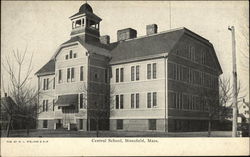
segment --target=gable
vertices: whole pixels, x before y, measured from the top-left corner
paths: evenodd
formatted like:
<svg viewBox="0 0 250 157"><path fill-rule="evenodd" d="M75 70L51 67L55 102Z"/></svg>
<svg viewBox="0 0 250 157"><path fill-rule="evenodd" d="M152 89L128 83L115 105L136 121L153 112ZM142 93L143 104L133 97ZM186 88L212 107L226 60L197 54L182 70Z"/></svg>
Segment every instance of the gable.
<svg viewBox="0 0 250 157"><path fill-rule="evenodd" d="M190 31L186 29L184 34L178 42L174 47L172 51L170 52L170 56L173 55L180 57L184 59L189 60L195 63L209 67L212 69L213 69L219 73L220 75L222 72L222 70L220 65L216 54L213 46L209 41Z"/></svg>
<svg viewBox="0 0 250 157"><path fill-rule="evenodd" d="M86 52L100 54L109 57L111 56L108 49L107 45L102 45L104 44L94 42L88 43L82 40L80 37L76 36L77 37L74 37L60 45L54 54L51 58L49 62L47 63L40 69L34 74L39 75L43 75L50 74L55 72L55 65L56 59L58 62L58 59L62 61L66 59L65 58L67 54L71 49L75 51L77 53L78 57L82 57L81 58L86 55Z"/></svg>
<svg viewBox="0 0 250 157"><path fill-rule="evenodd" d="M66 46L61 48L57 53L54 59L58 62L63 61L69 60L77 58L83 58L87 56L85 55L87 51L82 45L78 44L74 44L72 45ZM66 58L67 56L67 60Z"/></svg>

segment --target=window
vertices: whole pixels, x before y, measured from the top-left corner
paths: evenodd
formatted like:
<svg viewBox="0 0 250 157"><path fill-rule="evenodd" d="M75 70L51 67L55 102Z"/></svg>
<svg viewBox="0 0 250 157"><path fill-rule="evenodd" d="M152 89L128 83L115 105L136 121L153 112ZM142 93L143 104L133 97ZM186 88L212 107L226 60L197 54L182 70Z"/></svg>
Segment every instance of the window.
<svg viewBox="0 0 250 157"><path fill-rule="evenodd" d="M176 93L172 92L170 92L168 93L168 97L169 101L168 99L169 107L171 108L175 108L176 102Z"/></svg>
<svg viewBox="0 0 250 157"><path fill-rule="evenodd" d="M70 49L69 55L68 53L65 57L66 60L74 58L77 58L77 53L73 53L72 49L71 51Z"/></svg>
<svg viewBox="0 0 250 157"><path fill-rule="evenodd" d="M136 108L139 108L139 93L136 93Z"/></svg>
<svg viewBox="0 0 250 157"><path fill-rule="evenodd" d="M139 66L136 66L136 80L139 80Z"/></svg>
<svg viewBox="0 0 250 157"><path fill-rule="evenodd" d="M201 54L201 62L202 64L206 64L206 54L204 50L203 50Z"/></svg>
<svg viewBox="0 0 250 157"><path fill-rule="evenodd" d="M43 104L42 109L43 112L47 112L48 110L48 100L43 100Z"/></svg>
<svg viewBox="0 0 250 157"><path fill-rule="evenodd" d="M46 100L46 111L48 111L48 100Z"/></svg>
<svg viewBox="0 0 250 157"><path fill-rule="evenodd" d="M120 109L123 109L123 95L120 95Z"/></svg>
<svg viewBox="0 0 250 157"><path fill-rule="evenodd" d="M79 119L79 129L82 130L83 128L83 119Z"/></svg>
<svg viewBox="0 0 250 157"><path fill-rule="evenodd" d="M53 112L55 108L55 99L53 99L53 105L52 103L53 107Z"/></svg>
<svg viewBox="0 0 250 157"><path fill-rule="evenodd" d="M117 68L116 71L116 82L119 82L119 68Z"/></svg>
<svg viewBox="0 0 250 157"><path fill-rule="evenodd" d="M49 86L49 78L45 78L43 81L43 90L48 90Z"/></svg>
<svg viewBox="0 0 250 157"><path fill-rule="evenodd" d="M150 78L156 79L156 63L152 63L154 64L147 64L147 79L152 79Z"/></svg>
<svg viewBox="0 0 250 157"><path fill-rule="evenodd" d="M124 68L120 68L120 82L123 82L124 80Z"/></svg>
<svg viewBox="0 0 250 157"><path fill-rule="evenodd" d="M116 109L123 109L123 106L124 102L122 101L124 101L123 97L125 96L121 95L116 95L115 100L116 98Z"/></svg>
<svg viewBox="0 0 250 157"><path fill-rule="evenodd" d="M177 77L177 73L176 66L177 68L176 64L173 64L173 79L175 79L176 81Z"/></svg>
<svg viewBox="0 0 250 157"><path fill-rule="evenodd" d="M177 109L182 109L182 105L183 107L182 102L182 93L177 93Z"/></svg>
<svg viewBox="0 0 250 157"><path fill-rule="evenodd" d="M80 69L80 81L83 81L83 66L81 66Z"/></svg>
<svg viewBox="0 0 250 157"><path fill-rule="evenodd" d="M69 82L70 78L70 68L68 68L67 71L67 82Z"/></svg>
<svg viewBox="0 0 250 157"><path fill-rule="evenodd" d="M74 68L71 68L71 81L74 81L74 70L75 72Z"/></svg>
<svg viewBox="0 0 250 157"><path fill-rule="evenodd" d="M117 68L116 71L116 82L120 82L118 81L123 82L124 82L124 68Z"/></svg>
<svg viewBox="0 0 250 157"><path fill-rule="evenodd" d="M151 108L151 93L147 93L147 107L150 108Z"/></svg>
<svg viewBox="0 0 250 157"><path fill-rule="evenodd" d="M75 24L75 28L77 28L81 26L81 19L80 19L76 21Z"/></svg>
<svg viewBox="0 0 250 157"><path fill-rule="evenodd" d="M46 106L45 101L44 99L43 101L42 110L44 113L46 109L45 108L45 104Z"/></svg>
<svg viewBox="0 0 250 157"><path fill-rule="evenodd" d="M188 109L188 95L184 94L183 95L183 109L187 109L186 110Z"/></svg>
<svg viewBox="0 0 250 157"><path fill-rule="evenodd" d="M158 106L157 105L157 93L155 92L151 92L153 93L147 93L147 107L150 108Z"/></svg>
<svg viewBox="0 0 250 157"><path fill-rule="evenodd" d="M53 79L53 89L55 89L55 76Z"/></svg>
<svg viewBox="0 0 250 157"><path fill-rule="evenodd" d="M135 76L134 72L135 68L134 70L134 66L132 66L131 69L131 81L134 81L134 74Z"/></svg>
<svg viewBox="0 0 250 157"><path fill-rule="evenodd" d="M83 107L83 94L81 92L80 97L79 104L79 108L82 109Z"/></svg>
<svg viewBox="0 0 250 157"><path fill-rule="evenodd" d="M43 90L46 90L46 79L43 79Z"/></svg>
<svg viewBox="0 0 250 157"><path fill-rule="evenodd" d="M134 94L131 94L131 108L134 108Z"/></svg>
<svg viewBox="0 0 250 157"><path fill-rule="evenodd" d="M69 57L71 59L73 54L72 50L70 50Z"/></svg>
<svg viewBox="0 0 250 157"><path fill-rule="evenodd" d="M68 68L67 71L67 82L72 81L70 82L74 81L74 76L75 78L74 70L75 72L74 68Z"/></svg>
<svg viewBox="0 0 250 157"><path fill-rule="evenodd" d="M48 128L48 120L43 120L43 128Z"/></svg>
<svg viewBox="0 0 250 157"><path fill-rule="evenodd" d="M176 65L176 79L178 80L182 80L182 75L181 77L182 73L181 65Z"/></svg>
<svg viewBox="0 0 250 157"><path fill-rule="evenodd" d="M169 78L174 79L175 79L175 74L174 67L175 69L175 64L171 63L168 63L168 74Z"/></svg>
<svg viewBox="0 0 250 157"><path fill-rule="evenodd" d="M115 102L116 100L116 109L119 109L119 95L116 95Z"/></svg>
<svg viewBox="0 0 250 157"><path fill-rule="evenodd" d="M151 79L151 64L147 64L147 79Z"/></svg>
<svg viewBox="0 0 250 157"><path fill-rule="evenodd" d="M193 70L191 69L189 69L189 83L193 83Z"/></svg>
<svg viewBox="0 0 250 157"><path fill-rule="evenodd" d="M117 130L122 130L123 128L123 120L119 119L118 121L117 119Z"/></svg>
<svg viewBox="0 0 250 157"><path fill-rule="evenodd" d="M189 76L189 72L187 67L183 67L182 70L183 81L188 82Z"/></svg>
<svg viewBox="0 0 250 157"><path fill-rule="evenodd" d="M153 63L153 79L156 79L156 63Z"/></svg>
<svg viewBox="0 0 250 157"><path fill-rule="evenodd" d="M195 47L191 46L191 60L194 61L195 61Z"/></svg>
<svg viewBox="0 0 250 157"><path fill-rule="evenodd" d="M156 130L156 119L149 119L148 123L149 121L149 125L147 126L149 126L149 130Z"/></svg>
<svg viewBox="0 0 250 157"><path fill-rule="evenodd" d="M156 107L157 105L157 93L155 92L153 92L153 107Z"/></svg>
<svg viewBox="0 0 250 157"><path fill-rule="evenodd" d="M58 74L59 72L58 81L60 84L62 81L62 70L59 70Z"/></svg>

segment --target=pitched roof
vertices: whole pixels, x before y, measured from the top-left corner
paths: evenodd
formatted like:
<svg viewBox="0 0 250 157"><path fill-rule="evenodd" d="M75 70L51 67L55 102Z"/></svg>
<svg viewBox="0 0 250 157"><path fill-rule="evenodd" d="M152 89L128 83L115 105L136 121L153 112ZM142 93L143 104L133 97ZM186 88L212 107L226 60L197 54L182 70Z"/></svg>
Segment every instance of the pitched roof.
<svg viewBox="0 0 250 157"><path fill-rule="evenodd" d="M34 74L36 75L40 75L49 74L53 74L55 71L55 61L56 60L52 59L48 62Z"/></svg>
<svg viewBox="0 0 250 157"><path fill-rule="evenodd" d="M71 43L78 42L89 51L96 52L105 52L109 53L112 57L109 64L116 64L123 63L128 61L144 59L149 59L155 57L161 57L166 55L171 52L171 51L185 33L187 33L201 40L210 46L214 50L213 45L209 41L195 33L183 27L182 28L174 29L167 31L151 35L140 37L133 39L129 39L124 41L116 42L112 43L108 45L102 44L99 42L89 41L85 41L78 36L73 37L67 41L62 44L53 56L50 61L39 70L36 74L45 74L54 73L55 69L55 63L54 59L60 51L63 48L67 46ZM214 51L213 50L212 54L219 69L222 72L218 59Z"/></svg>
<svg viewBox="0 0 250 157"><path fill-rule="evenodd" d="M62 45L63 45L75 42L77 41L81 43L86 49L90 49L94 47L93 46L101 48L108 50L111 48L107 45L103 44L99 42L91 41L85 40L87 41L82 40L79 36L74 36L76 37L73 37L67 41L61 44Z"/></svg>
<svg viewBox="0 0 250 157"><path fill-rule="evenodd" d="M110 64L114 64L125 63L128 61L134 61L144 59L149 59L153 57L161 56L165 56L167 54L171 52L171 51L179 41L182 37L184 34L188 34L196 38L211 47L213 51L212 54L213 58L215 59L215 63L218 67L219 70L222 74L222 70L212 44L206 39L184 27L174 29L147 36L140 37L133 39L129 39L124 41L112 43L110 44L111 52L112 60L111 58Z"/></svg>
<svg viewBox="0 0 250 157"><path fill-rule="evenodd" d="M143 57L162 54L163 53L167 53L171 51L174 46L179 40L184 33L184 28L173 30L167 32L155 34L154 35L146 36L119 42L112 45L110 45L114 47L111 51L112 58L110 62L112 64L114 64L125 60L129 60L134 58Z"/></svg>

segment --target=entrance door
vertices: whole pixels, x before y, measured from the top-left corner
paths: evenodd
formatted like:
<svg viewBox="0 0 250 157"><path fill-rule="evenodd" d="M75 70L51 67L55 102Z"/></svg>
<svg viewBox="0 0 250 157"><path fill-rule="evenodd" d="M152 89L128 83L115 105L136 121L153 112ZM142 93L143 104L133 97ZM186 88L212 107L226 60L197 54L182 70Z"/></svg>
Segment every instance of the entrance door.
<svg viewBox="0 0 250 157"><path fill-rule="evenodd" d="M80 119L79 122L79 129L82 130L83 130L83 119Z"/></svg>

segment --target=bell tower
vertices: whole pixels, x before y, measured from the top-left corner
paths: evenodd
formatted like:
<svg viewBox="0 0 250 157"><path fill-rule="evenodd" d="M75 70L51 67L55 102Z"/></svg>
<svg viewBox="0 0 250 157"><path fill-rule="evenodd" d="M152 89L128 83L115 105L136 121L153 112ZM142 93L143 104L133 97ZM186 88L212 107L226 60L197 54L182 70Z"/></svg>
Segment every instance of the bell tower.
<svg viewBox="0 0 250 157"><path fill-rule="evenodd" d="M76 36L80 37L83 41L99 41L100 33L99 28L100 30L100 23L102 19L93 13L93 9L87 2L80 7L78 12L72 16L70 17L69 17L72 22L72 26L71 37L76 37Z"/></svg>

